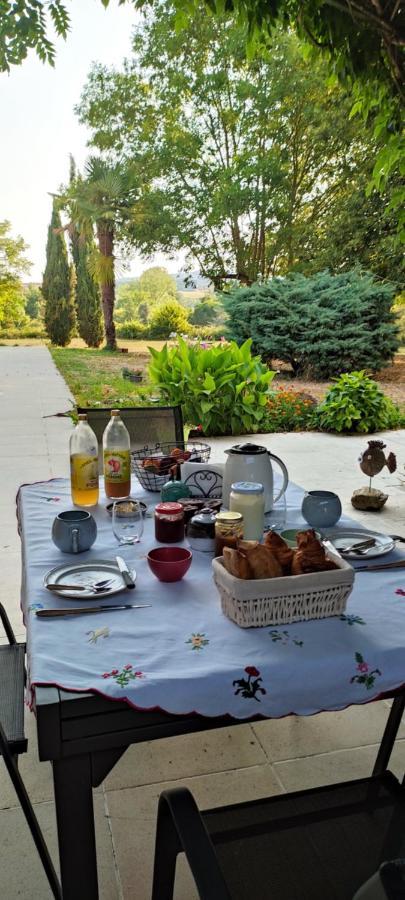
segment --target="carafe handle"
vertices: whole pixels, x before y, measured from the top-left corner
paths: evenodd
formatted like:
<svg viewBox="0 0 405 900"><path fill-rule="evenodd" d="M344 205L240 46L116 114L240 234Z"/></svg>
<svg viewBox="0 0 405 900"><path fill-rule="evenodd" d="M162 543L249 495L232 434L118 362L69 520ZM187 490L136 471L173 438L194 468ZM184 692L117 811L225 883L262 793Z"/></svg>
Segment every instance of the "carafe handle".
<svg viewBox="0 0 405 900"><path fill-rule="evenodd" d="M273 460L277 462L282 471L283 477L283 483L281 488L278 494L273 498L273 503L276 503L285 492L287 488L289 480L288 472L286 467L282 460L274 454L268 450L269 457Z"/></svg>
<svg viewBox="0 0 405 900"><path fill-rule="evenodd" d="M77 553L79 552L79 529L75 528L73 528L71 533L72 539L72 552L76 554Z"/></svg>

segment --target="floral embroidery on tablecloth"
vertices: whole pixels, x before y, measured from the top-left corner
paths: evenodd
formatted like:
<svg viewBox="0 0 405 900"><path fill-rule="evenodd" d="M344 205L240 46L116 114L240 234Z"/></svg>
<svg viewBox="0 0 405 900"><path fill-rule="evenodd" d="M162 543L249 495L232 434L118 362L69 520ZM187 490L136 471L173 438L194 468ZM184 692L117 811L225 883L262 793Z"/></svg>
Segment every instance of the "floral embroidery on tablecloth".
<svg viewBox="0 0 405 900"><path fill-rule="evenodd" d="M395 593L398 595L405 597L405 590L401 588L397 588L399 589L396 589Z"/></svg>
<svg viewBox="0 0 405 900"><path fill-rule="evenodd" d="M369 664L364 659L360 652L356 652L355 655L357 674L351 677L350 683L364 684L367 690L371 689L374 685L377 676L381 676L381 671L377 668L371 670Z"/></svg>
<svg viewBox="0 0 405 900"><path fill-rule="evenodd" d="M294 644L295 646L302 647L304 643L303 641L296 638L291 638L288 630L279 631L274 629L269 632L272 642L281 642L282 645L286 645L290 643Z"/></svg>
<svg viewBox="0 0 405 900"><path fill-rule="evenodd" d="M236 695L241 694L242 697L250 699L254 699L258 702L260 702L260 698L255 695L259 693L266 694L266 689L261 687L262 677L260 676L260 672L255 666L247 666L244 671L248 675L247 679L243 677L232 682L233 686L238 685L237 690L233 692Z"/></svg>
<svg viewBox="0 0 405 900"><path fill-rule="evenodd" d="M45 500L48 502L60 502L61 498L57 496L50 497L46 495L41 495L40 498Z"/></svg>
<svg viewBox="0 0 405 900"><path fill-rule="evenodd" d="M366 622L359 616L352 614L341 614L339 618L341 619L339 620L345 622L350 626L351 626L355 624L366 625Z"/></svg>
<svg viewBox="0 0 405 900"><path fill-rule="evenodd" d="M90 643L96 644L99 638L108 638L110 633L109 627L105 626L104 627L93 630L86 632L86 635L89 635L87 642Z"/></svg>
<svg viewBox="0 0 405 900"><path fill-rule="evenodd" d="M42 603L38 602L34 603L31 603L28 607L28 611L34 611L45 608L44 607L44 605Z"/></svg>
<svg viewBox="0 0 405 900"><path fill-rule="evenodd" d="M199 651L209 644L209 639L207 639L205 633L192 633L192 634L185 643L191 645L190 649Z"/></svg>
<svg viewBox="0 0 405 900"><path fill-rule="evenodd" d="M106 672L102 674L103 679L113 678L121 687L127 686L131 680L140 679L145 677L144 673L140 670L135 671L132 665L128 663L121 670L115 668L110 672Z"/></svg>

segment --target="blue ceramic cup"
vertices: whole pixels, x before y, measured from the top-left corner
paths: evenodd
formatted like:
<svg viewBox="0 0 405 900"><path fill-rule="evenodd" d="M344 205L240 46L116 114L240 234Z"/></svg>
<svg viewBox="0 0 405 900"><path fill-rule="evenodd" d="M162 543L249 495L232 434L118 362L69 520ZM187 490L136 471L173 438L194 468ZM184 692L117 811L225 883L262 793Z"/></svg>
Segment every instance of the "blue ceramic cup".
<svg viewBox="0 0 405 900"><path fill-rule="evenodd" d="M341 516L342 512L341 502L338 496L332 492L320 490L314 490L306 493L303 500L301 509L303 517L311 527L319 529L332 527L337 523Z"/></svg>

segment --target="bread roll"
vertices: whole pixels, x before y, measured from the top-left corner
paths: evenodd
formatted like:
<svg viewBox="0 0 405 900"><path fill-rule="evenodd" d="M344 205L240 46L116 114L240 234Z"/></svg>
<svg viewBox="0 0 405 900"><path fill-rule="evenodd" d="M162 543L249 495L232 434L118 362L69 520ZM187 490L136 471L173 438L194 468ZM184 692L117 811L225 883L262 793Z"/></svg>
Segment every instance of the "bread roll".
<svg viewBox="0 0 405 900"><path fill-rule="evenodd" d="M224 565L228 572L235 577L243 579L251 579L253 576L251 568L247 559L241 552L235 549L227 547L223 547L223 557Z"/></svg>
<svg viewBox="0 0 405 900"><path fill-rule="evenodd" d="M283 574L281 565L268 548L259 543L256 547L245 551L247 559L255 579L261 579L279 577Z"/></svg>
<svg viewBox="0 0 405 900"><path fill-rule="evenodd" d="M276 533L271 531L266 534L264 540L264 544L272 553L281 565L283 574L287 575L291 574L291 568L294 552L280 536Z"/></svg>

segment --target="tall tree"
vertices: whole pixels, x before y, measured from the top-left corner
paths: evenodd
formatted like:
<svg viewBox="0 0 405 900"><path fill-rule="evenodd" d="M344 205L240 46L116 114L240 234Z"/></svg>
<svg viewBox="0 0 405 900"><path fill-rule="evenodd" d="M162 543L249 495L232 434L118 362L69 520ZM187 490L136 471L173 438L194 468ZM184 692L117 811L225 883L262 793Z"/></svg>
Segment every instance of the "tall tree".
<svg viewBox="0 0 405 900"><path fill-rule="evenodd" d="M70 241L70 248L76 275L75 284L75 301L78 331L80 336L89 347L97 347L102 343L103 335L100 290L97 282L93 276L91 269L91 262L94 258L95 244L93 235L88 231L80 232L78 222L71 222L68 229ZM69 187L73 189L78 179L78 175L74 158L70 155Z"/></svg>
<svg viewBox="0 0 405 900"><path fill-rule="evenodd" d="M74 288L60 215L56 199L54 199L51 220L48 230L48 234L46 250L46 265L43 277L42 291L45 301L45 326L52 343L61 346L66 346L71 338L75 322Z"/></svg>
<svg viewBox="0 0 405 900"><path fill-rule="evenodd" d="M25 322L25 297L21 276L30 270L31 264L25 256L27 247L22 237L14 237L9 233L11 226L9 221L0 221L0 327L18 326Z"/></svg>
<svg viewBox="0 0 405 900"><path fill-rule="evenodd" d="M139 213L138 205L140 189L140 180L135 166L121 163L110 163L98 157L92 157L86 162L84 177L77 177L66 190L62 199L71 219L70 228L76 227L82 238L90 244L93 239L95 229L97 241L97 253L92 254L92 273L100 284L106 343L108 350L115 350L117 346L114 319L115 291L115 267L116 249L120 242L125 241L128 228Z"/></svg>
<svg viewBox="0 0 405 900"><path fill-rule="evenodd" d="M355 177L359 159L371 154L375 147L368 131L348 121L351 105L337 84L325 87L326 67L306 60L295 36L278 34L270 50L264 47L260 56L248 58L246 54L247 28L211 19L198 12L179 34L174 31L172 2L163 3L134 36L134 58L118 73L96 65L89 77L79 109L80 120L93 129L93 144L128 159L143 158L155 177L154 188L145 199L146 213L135 228L137 242L146 255L158 250L170 253L186 249L191 267L198 261L200 271L220 287L225 279L234 278L243 283L302 266L303 248L335 197Z"/></svg>

